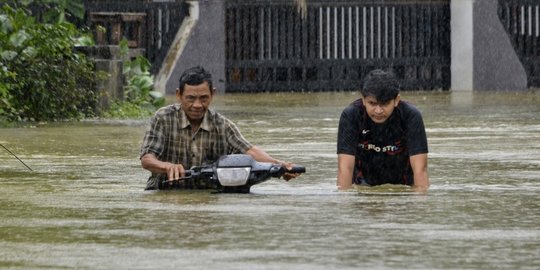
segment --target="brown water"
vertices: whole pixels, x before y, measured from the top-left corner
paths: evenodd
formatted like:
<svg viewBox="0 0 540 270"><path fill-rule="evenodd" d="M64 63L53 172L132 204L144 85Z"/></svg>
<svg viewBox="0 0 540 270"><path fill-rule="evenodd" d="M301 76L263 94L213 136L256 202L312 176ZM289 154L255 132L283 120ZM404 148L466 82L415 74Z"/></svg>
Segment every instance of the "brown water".
<svg viewBox="0 0 540 270"><path fill-rule="evenodd" d="M426 196L402 196L398 194L335 192L336 161L335 146L338 120L341 110L358 96L352 93L321 93L316 94L270 94L217 96L214 107L237 123L245 137L276 157L306 166L308 172L290 183L275 179L253 187L251 194L216 194L206 191L143 192L148 173L140 168L137 154L147 121L89 121L71 124L50 124L33 128L0 129L0 142L12 150L35 171L30 171L4 150L0 152L0 268L23 269L49 268L108 269L368 269L408 268L428 269L540 269L540 93L486 93L403 93L404 98L416 104L423 112L428 135L431 188Z"/></svg>

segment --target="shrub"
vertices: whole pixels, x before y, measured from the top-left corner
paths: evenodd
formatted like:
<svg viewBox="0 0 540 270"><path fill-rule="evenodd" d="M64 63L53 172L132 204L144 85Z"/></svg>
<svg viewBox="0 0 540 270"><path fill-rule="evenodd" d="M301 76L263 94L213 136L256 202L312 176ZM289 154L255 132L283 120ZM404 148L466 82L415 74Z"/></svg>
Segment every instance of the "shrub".
<svg viewBox="0 0 540 270"><path fill-rule="evenodd" d="M69 119L77 119L94 114L96 102L96 79L92 62L84 55L76 52L72 49L81 43L83 33L72 24L64 20L62 16L54 19L53 22L38 22L26 7L13 8L5 4L0 11L0 117L10 121L51 121Z"/></svg>
<svg viewBox="0 0 540 270"><path fill-rule="evenodd" d="M150 72L151 64L144 56L137 56L134 60L127 59L127 40L123 39L120 43L121 54L125 59L123 63L123 72L126 78L126 85L124 88L124 100L114 102L109 110L103 116L118 118L139 118L152 115L157 108L165 104L165 99L161 93L153 90L154 78Z"/></svg>

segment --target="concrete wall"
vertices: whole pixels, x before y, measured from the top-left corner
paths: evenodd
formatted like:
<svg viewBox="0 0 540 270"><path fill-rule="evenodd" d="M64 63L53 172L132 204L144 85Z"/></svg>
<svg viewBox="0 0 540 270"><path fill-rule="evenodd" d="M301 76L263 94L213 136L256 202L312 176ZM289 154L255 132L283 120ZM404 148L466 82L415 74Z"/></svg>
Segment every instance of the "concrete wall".
<svg viewBox="0 0 540 270"><path fill-rule="evenodd" d="M474 56L474 90L504 90L518 91L527 90L527 77L526 72L515 51L497 13L498 1L490 0L475 0L474 3Z"/></svg>
<svg viewBox="0 0 540 270"><path fill-rule="evenodd" d="M164 86L164 92L167 94L174 94L175 90L178 86L178 81L180 76L184 70L190 67L198 65L202 66L209 71L212 75L214 87L217 88L218 92L223 92L225 88L225 54L224 1L222 0L198 0L198 18L192 29L185 31L190 31L189 38L177 60L174 64ZM189 4L197 5L195 1ZM196 14L190 14L191 17Z"/></svg>
<svg viewBox="0 0 540 270"><path fill-rule="evenodd" d="M527 79L526 72L521 63L497 14L498 1L492 0L451 0L451 7L451 62L451 91L495 90L512 91L522 91L527 89Z"/></svg>

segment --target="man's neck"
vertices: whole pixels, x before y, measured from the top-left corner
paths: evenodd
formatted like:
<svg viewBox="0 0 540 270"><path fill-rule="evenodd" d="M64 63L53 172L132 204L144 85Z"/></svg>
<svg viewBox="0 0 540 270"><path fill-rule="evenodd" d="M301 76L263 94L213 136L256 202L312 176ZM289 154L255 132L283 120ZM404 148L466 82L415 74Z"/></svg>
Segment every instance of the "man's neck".
<svg viewBox="0 0 540 270"><path fill-rule="evenodd" d="M192 120L189 120L192 131L194 133L198 131L201 125L202 122L202 118L201 120L195 120L197 121Z"/></svg>

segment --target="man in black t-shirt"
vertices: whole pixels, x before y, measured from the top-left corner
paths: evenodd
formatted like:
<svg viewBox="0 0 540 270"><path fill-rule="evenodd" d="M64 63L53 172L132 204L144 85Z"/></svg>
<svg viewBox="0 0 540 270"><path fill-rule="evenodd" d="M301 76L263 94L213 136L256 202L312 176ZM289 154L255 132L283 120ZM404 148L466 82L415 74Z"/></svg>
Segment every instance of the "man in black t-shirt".
<svg viewBox="0 0 540 270"><path fill-rule="evenodd" d="M342 191L351 188L352 184L363 185L401 184L414 186L415 191L426 192L429 186L427 159L428 148L425 130L421 114L417 108L406 102L400 100L398 82L392 73L379 70L374 70L369 73L361 90L362 98L355 101L343 110L339 124L337 143L338 165L337 187Z"/></svg>

